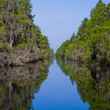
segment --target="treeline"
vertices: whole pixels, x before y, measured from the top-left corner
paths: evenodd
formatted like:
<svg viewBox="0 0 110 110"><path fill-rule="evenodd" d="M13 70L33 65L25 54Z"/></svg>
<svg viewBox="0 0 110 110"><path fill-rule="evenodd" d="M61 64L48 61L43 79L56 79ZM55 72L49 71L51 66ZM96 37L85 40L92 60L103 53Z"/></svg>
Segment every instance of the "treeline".
<svg viewBox="0 0 110 110"><path fill-rule="evenodd" d="M47 47L48 47L48 41L46 37L41 33L40 28L33 23L33 19L34 17L31 13L32 7L30 3L30 0L0 0L0 47L6 45L7 47L7 45L11 47L20 47L29 46L27 45L31 46L35 44L36 44L36 46L40 48Z"/></svg>
<svg viewBox="0 0 110 110"><path fill-rule="evenodd" d="M32 51L37 51L37 57L39 54L39 57L49 57L50 51L51 51L49 47L48 40L46 36L42 34L41 30L40 29L37 25L35 25L33 21L34 17L31 13L32 9L32 7L30 1L31 0L0 0L0 50L2 50L6 49L10 51L10 49L12 50L23 49L21 50L26 49ZM22 53L24 54L23 51ZM26 56L25 54L24 56Z"/></svg>
<svg viewBox="0 0 110 110"><path fill-rule="evenodd" d="M82 67L86 67L91 70L91 72L94 78L99 79L106 76L106 74L110 73L110 4L106 4L101 0L99 0L99 1L94 9L92 9L90 16L90 18L85 18L82 23L76 35L74 34L73 34L71 39L64 42L61 46L57 51L56 55L58 59L62 59L67 63L75 64L76 65L81 68Z"/></svg>

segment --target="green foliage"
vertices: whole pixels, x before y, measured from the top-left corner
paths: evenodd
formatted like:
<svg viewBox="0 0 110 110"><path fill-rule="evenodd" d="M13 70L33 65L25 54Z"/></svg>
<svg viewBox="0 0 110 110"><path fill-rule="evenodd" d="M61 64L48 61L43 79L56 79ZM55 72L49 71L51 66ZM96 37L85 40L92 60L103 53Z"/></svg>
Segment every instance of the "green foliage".
<svg viewBox="0 0 110 110"><path fill-rule="evenodd" d="M105 12L106 6L103 2L104 1L100 0L99 1L96 6L91 12L91 18L94 19L100 19L101 21L100 17L104 18L104 14L107 12Z"/></svg>
<svg viewBox="0 0 110 110"><path fill-rule="evenodd" d="M33 21L33 17L31 13L32 7L30 3L30 0L0 0L0 48L4 47L11 48L15 49L18 48L39 48L39 50L44 51L45 51L49 54L51 54L47 52L51 52L48 50L50 50L47 37L44 35L42 33L39 27L35 25L34 25ZM42 55L40 56L45 56L41 53ZM7 45L7 46L5 45L6 43ZM4 46L3 45L4 43Z"/></svg>
<svg viewBox="0 0 110 110"><path fill-rule="evenodd" d="M20 6L19 11L22 11L19 13L25 13L30 14L31 12L32 7L30 3L30 0L19 0L19 8Z"/></svg>
<svg viewBox="0 0 110 110"><path fill-rule="evenodd" d="M87 18L83 20L82 25L81 25L77 34L74 39L70 40L64 42L61 47L57 50L56 56L58 57L62 57L63 59L68 60L79 62L88 66L90 66L92 64L92 60L93 60L91 56L92 56L94 49L94 45L96 45L95 49L96 48L98 47L101 49L98 50L102 51L101 53L105 53L104 52L108 55L105 57L109 57L106 59L110 59L109 55L110 47L109 49L110 41L110 35L109 37L110 31L110 19L109 21L110 16L109 12L110 8L110 4L106 5L101 1L103 0L99 0L99 1L96 6L91 12L91 16L88 20ZM99 43L101 45L103 46L101 47L99 47ZM103 55L99 55L103 57ZM108 48L108 52L107 50ZM97 54L96 52L95 54Z"/></svg>
<svg viewBox="0 0 110 110"><path fill-rule="evenodd" d="M78 89L81 95L82 99L90 104L90 109L93 110L108 110L110 109L108 95L110 91L110 4L105 5L102 0L99 0L99 1L96 6L91 12L91 16L88 20L87 18L83 20L82 25L81 25L77 34L74 39L66 41L65 41L57 51L56 56L61 67L71 78L72 80L74 79L78 85Z"/></svg>

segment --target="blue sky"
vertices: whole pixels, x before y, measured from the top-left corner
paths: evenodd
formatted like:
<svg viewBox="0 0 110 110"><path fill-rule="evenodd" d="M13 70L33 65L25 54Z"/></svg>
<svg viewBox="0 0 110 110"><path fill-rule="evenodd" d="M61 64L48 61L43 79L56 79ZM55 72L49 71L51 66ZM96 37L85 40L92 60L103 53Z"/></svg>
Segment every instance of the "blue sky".
<svg viewBox="0 0 110 110"><path fill-rule="evenodd" d="M31 0L33 8L32 13L37 16L35 18L35 23L39 26L44 34L48 36L49 41L51 48L53 48L55 51L63 42L64 41L70 38L73 32L77 32L79 25L80 27L81 22L84 18L89 16L90 12L91 9L95 6L98 1L99 0ZM110 0L102 0L107 3L110 2Z"/></svg>

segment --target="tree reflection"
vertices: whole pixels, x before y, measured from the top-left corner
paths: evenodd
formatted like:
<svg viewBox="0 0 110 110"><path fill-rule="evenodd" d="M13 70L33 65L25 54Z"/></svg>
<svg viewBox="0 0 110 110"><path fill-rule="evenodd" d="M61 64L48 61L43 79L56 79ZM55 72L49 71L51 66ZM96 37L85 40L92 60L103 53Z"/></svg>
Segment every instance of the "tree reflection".
<svg viewBox="0 0 110 110"><path fill-rule="evenodd" d="M104 77L97 81L95 78L93 78L89 69L85 67L81 67L80 69L80 66L78 71L75 70L74 66L71 65L73 64L68 64L64 62L62 61L64 60L62 60L58 61L58 62L60 66L63 70L65 73L66 74L70 76L71 80L75 80L77 84L77 88L79 92L80 96L83 101L88 103L90 106L90 110L110 110L110 78L109 74L105 74L105 77Z"/></svg>
<svg viewBox="0 0 110 110"><path fill-rule="evenodd" d="M41 83L46 79L48 70L48 64L40 62L36 64L29 64L22 67L12 67L0 68L0 74L1 72L0 79L0 110L26 110L30 109L32 98L33 100L33 93L39 90Z"/></svg>

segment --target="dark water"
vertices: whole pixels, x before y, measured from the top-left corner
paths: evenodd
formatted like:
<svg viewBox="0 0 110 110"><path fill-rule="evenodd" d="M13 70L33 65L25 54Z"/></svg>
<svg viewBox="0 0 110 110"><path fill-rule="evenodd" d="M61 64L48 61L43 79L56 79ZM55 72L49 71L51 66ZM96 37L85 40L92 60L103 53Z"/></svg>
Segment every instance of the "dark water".
<svg viewBox="0 0 110 110"><path fill-rule="evenodd" d="M78 91L77 86L75 82L76 81L71 81L69 77L65 75L63 71L60 68L56 62L55 60L51 66L50 66L47 79L44 81L40 87L39 91L35 93L34 92L34 97L32 101L31 110L89 110L89 105L81 99L80 95Z"/></svg>

